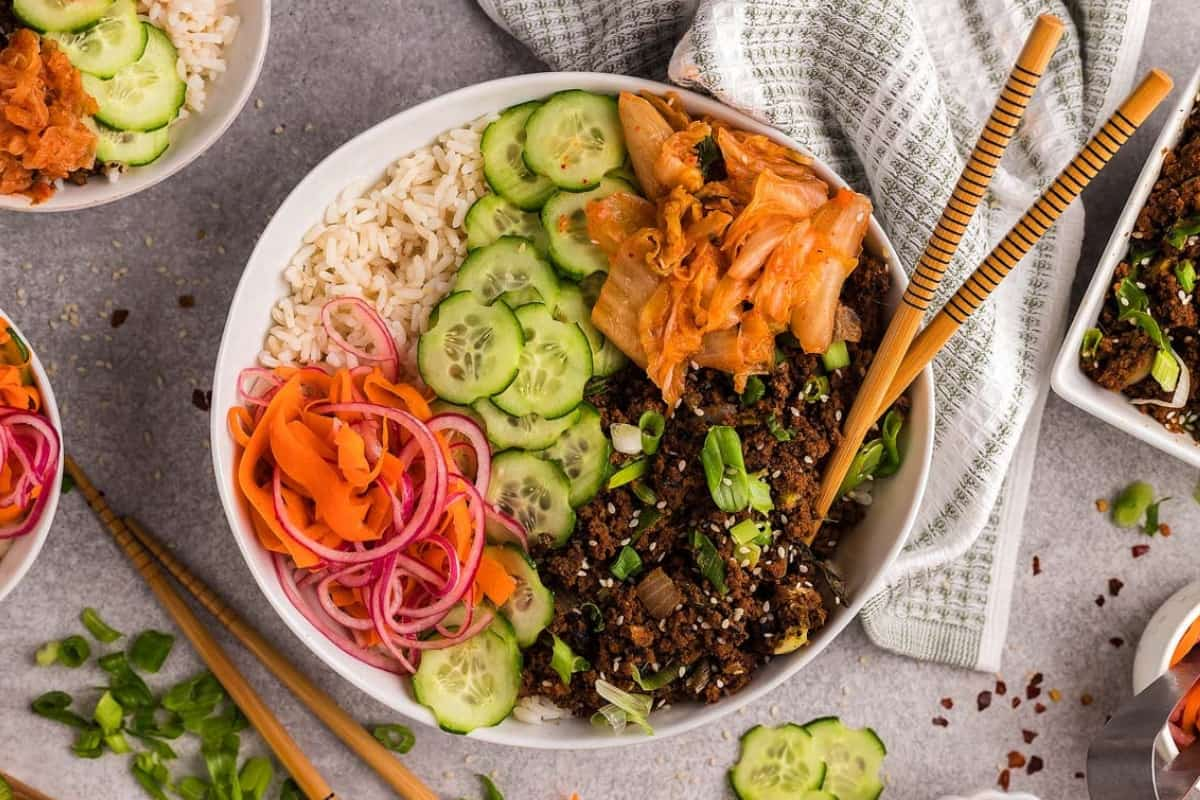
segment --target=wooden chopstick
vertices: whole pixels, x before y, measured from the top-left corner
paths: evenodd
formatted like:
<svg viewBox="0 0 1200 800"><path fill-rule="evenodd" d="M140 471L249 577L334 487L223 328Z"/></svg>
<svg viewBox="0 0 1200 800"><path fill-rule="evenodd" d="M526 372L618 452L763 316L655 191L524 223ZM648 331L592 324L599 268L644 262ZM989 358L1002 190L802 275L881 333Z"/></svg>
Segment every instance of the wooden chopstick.
<svg viewBox="0 0 1200 800"><path fill-rule="evenodd" d="M20 781L11 775L0 770L0 779L3 779L10 787L13 791L14 795L14 800L52 800L52 798Z"/></svg>
<svg viewBox="0 0 1200 800"><path fill-rule="evenodd" d="M252 653L305 705L335 734L405 800L437 800L437 795L409 770L348 714L326 693L315 685L289 662L279 651L166 548L162 542L134 519L127 516L122 520L129 531L185 589Z"/></svg>
<svg viewBox="0 0 1200 800"><path fill-rule="evenodd" d="M1030 250L1170 92L1173 84L1171 78L1163 71L1156 69L1149 72L1100 129L969 277L915 340L901 362L873 417L877 419L904 391L958 329Z"/></svg>
<svg viewBox="0 0 1200 800"><path fill-rule="evenodd" d="M900 304L889 325L842 428L842 438L824 471L816 508L818 520L823 520L836 498L840 486L864 438L878 417L877 409L915 335L978 206L985 196L991 180L1063 33L1063 23L1052 14L1039 16L1018 57L949 199L933 231ZM807 540L811 543L821 525L818 521L808 533Z"/></svg>
<svg viewBox="0 0 1200 800"><path fill-rule="evenodd" d="M224 650L175 589L152 556L129 532L82 470L70 456L65 456L65 467L90 506L190 642L242 712L263 738L287 771L310 800L336 800L336 794L243 676Z"/></svg>

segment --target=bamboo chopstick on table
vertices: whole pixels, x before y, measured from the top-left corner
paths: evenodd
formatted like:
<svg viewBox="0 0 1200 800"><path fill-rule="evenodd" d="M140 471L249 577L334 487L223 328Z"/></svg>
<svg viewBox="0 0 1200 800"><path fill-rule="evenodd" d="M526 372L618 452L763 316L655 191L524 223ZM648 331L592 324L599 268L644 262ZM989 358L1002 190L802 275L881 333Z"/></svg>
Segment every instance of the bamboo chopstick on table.
<svg viewBox="0 0 1200 800"><path fill-rule="evenodd" d="M843 437L825 469L816 508L818 520L823 519L836 498L838 490L863 440L878 416L879 399L891 384L895 371L913 339L978 206L985 196L990 182L1063 33L1063 24L1056 16L1044 14L1038 18L1005 84L926 246L900 304L887 329L842 429ZM807 538L810 543L820 526L817 521Z"/></svg>
<svg viewBox="0 0 1200 800"><path fill-rule="evenodd" d="M335 734L405 800L437 800L437 796L331 698L294 667L280 652L169 551L160 540L131 517L124 517L122 521L130 532L192 596L226 628Z"/></svg>
<svg viewBox="0 0 1200 800"><path fill-rule="evenodd" d="M948 340L1030 250L1170 92L1173 84L1171 78L1163 71L1154 68L1148 74L1032 206L1017 222L914 341L899 365L888 389L874 409L873 421L895 401Z"/></svg>
<svg viewBox="0 0 1200 800"><path fill-rule="evenodd" d="M88 503L153 592L238 707L263 738L286 770L310 800L336 800L336 794L243 676L224 650L171 584L151 555L131 534L113 512L98 490L70 456L64 456L65 468Z"/></svg>
<svg viewBox="0 0 1200 800"><path fill-rule="evenodd" d="M53 799L30 786L23 783L14 777L0 770L0 779L7 783L13 792L13 800L51 800Z"/></svg>

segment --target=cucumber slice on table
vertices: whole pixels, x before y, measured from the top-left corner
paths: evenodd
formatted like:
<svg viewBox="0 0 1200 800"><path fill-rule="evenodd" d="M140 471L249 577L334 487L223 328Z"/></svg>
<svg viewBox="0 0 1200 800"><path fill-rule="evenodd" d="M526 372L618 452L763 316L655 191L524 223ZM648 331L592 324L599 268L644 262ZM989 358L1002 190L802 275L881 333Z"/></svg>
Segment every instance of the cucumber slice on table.
<svg viewBox="0 0 1200 800"><path fill-rule="evenodd" d="M530 240L514 236L503 236L492 243L471 252L461 265L456 278L455 291L472 291L479 302L490 305L498 299L511 308L535 302L544 303L553 308L558 302L559 280L550 264L541 257Z"/></svg>
<svg viewBox="0 0 1200 800"><path fill-rule="evenodd" d="M480 398L504 390L516 376L524 342L521 325L511 310L501 302L488 306L477 301L471 292L456 292L445 299L434 309L429 330L420 337L418 344L418 369L423 380L440 397L452 403L469 404Z"/></svg>
<svg viewBox="0 0 1200 800"><path fill-rule="evenodd" d="M515 416L537 414L550 420L569 413L581 403L587 382L592 375L591 351L585 336L577 325L564 323L554 319L547 304L531 303L518 308L515 313L524 333L525 346L520 353L517 375L504 391L492 397L492 401L502 410Z"/></svg>
<svg viewBox="0 0 1200 800"><path fill-rule="evenodd" d="M619 191L632 192L632 186L619 178L605 177L593 190L581 192L561 191L552 196L541 211L541 220L548 237L550 258L559 269L576 280L581 280L596 272L607 272L609 268L608 259L604 252L593 243L588 233L585 209L590 201L600 199Z"/></svg>
<svg viewBox="0 0 1200 800"><path fill-rule="evenodd" d="M83 72L103 78L112 77L122 68L135 62L143 55L149 40L147 28L139 20L134 0L116 0L101 18L92 25L80 31L47 33L46 37L56 42L74 66Z"/></svg>
<svg viewBox="0 0 1200 800"><path fill-rule="evenodd" d="M578 325L587 338L592 353L594 374L601 377L613 374L626 363L625 355L603 335L593 324L591 318L591 306L585 299L583 291L576 284L565 282L560 285L558 303L554 313L556 319Z"/></svg>
<svg viewBox="0 0 1200 800"><path fill-rule="evenodd" d="M811 721L803 727L811 735L817 754L826 764L826 771L821 788L842 800L875 800L883 792L884 786L878 775L887 752L884 743L871 728L849 729L836 717L827 717Z"/></svg>
<svg viewBox="0 0 1200 800"><path fill-rule="evenodd" d="M475 402L471 408L476 416L482 420L488 439L497 450L516 448L531 450L540 450L553 444L578 420L579 412L574 411L556 419L548 420L535 414L517 417L506 413L485 397Z"/></svg>
<svg viewBox="0 0 1200 800"><path fill-rule="evenodd" d="M741 737L741 750L739 759L729 772L730 783L739 800L816 800L822 796L816 791L821 786L826 769L818 754L811 735L800 726L790 723L774 728L757 725Z"/></svg>
<svg viewBox="0 0 1200 800"><path fill-rule="evenodd" d="M492 473L486 498L502 511L510 515L522 525L531 539L548 535L557 547L565 544L574 530L576 515L569 502L570 484L563 470L556 464L524 451L509 450L496 455L492 464Z"/></svg>
<svg viewBox="0 0 1200 800"><path fill-rule="evenodd" d="M477 200L468 211L463 221L467 232L467 246L470 251L489 245L504 236L519 236L531 241L539 254L545 258L548 251L548 242L537 213L530 211L524 211L498 194L487 194Z"/></svg>
<svg viewBox="0 0 1200 800"><path fill-rule="evenodd" d="M526 139L524 149L524 160L534 172L548 177L559 188L574 191L589 189L599 184L604 175L624 163L626 150L615 97L578 90L569 90L554 94L530 115L525 125Z"/></svg>
<svg viewBox="0 0 1200 800"><path fill-rule="evenodd" d="M96 120L110 127L122 130L151 131L165 126L176 117L185 100L187 86L177 73L177 51L163 31L148 23L141 23L148 37L144 52L136 61L121 68L110 78L104 79L88 74L83 75L84 89L95 98L99 106Z"/></svg>
<svg viewBox="0 0 1200 800"><path fill-rule="evenodd" d="M537 640L538 636L552 621L554 614L554 594L543 585L534 564L520 548L514 545L487 546L485 552L501 564L516 581L516 586L510 598L499 611L511 623L518 645L523 649L529 647Z"/></svg>
<svg viewBox="0 0 1200 800"><path fill-rule="evenodd" d="M485 129L480 145L484 166L485 179L494 191L518 207L525 210L535 210L540 208L556 188L551 180L533 172L525 162L523 154L526 139L525 126L530 115L543 104L539 101L531 101L508 109Z"/></svg>
<svg viewBox="0 0 1200 800"><path fill-rule="evenodd" d="M97 160L103 163L117 163L132 166L141 166L153 162L166 151L170 143L169 130L167 126L151 131L121 131L88 121L84 123L89 125L97 137L96 154Z"/></svg>
<svg viewBox="0 0 1200 800"><path fill-rule="evenodd" d="M558 463L570 482L569 502L574 509L593 498L605 480L612 448L609 440L604 434L600 415L591 403L580 404L578 421L573 425L554 443L537 455Z"/></svg>
<svg viewBox="0 0 1200 800"><path fill-rule="evenodd" d="M507 717L516 703L520 686L523 659L511 626L505 618L498 614L488 628L460 643L444 649L423 650L418 669L413 676L412 685L417 701L429 708L442 729L454 733L467 733L477 728L496 725Z"/></svg>
<svg viewBox="0 0 1200 800"><path fill-rule="evenodd" d="M100 19L113 4L113 0L13 0L12 7L13 13L23 22L30 27L41 32L62 31L75 31L85 28Z"/></svg>

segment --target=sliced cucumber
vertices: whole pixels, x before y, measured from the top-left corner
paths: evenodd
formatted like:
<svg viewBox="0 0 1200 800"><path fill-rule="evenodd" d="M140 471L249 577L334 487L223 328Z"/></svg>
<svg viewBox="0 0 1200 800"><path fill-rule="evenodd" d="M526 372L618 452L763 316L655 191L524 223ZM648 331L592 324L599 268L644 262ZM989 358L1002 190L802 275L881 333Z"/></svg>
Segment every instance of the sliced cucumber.
<svg viewBox="0 0 1200 800"><path fill-rule="evenodd" d="M486 306L477 301L471 292L456 292L445 299L434 309L431 328L420 337L418 345L418 369L423 380L440 397L453 403L469 404L480 398L504 390L513 380L517 373L524 342L521 325L511 310L502 303Z"/></svg>
<svg viewBox="0 0 1200 800"><path fill-rule="evenodd" d="M177 51L163 31L148 23L140 23L148 37L143 53L136 61L121 68L110 78L105 79L87 74L83 75L83 87L99 104L96 120L118 130L151 131L165 126L176 117L186 98L186 85L177 72Z"/></svg>
<svg viewBox="0 0 1200 800"><path fill-rule="evenodd" d="M604 434L600 414L591 404L585 402L580 405L578 421L573 425L553 444L538 454L558 464L563 470L570 482L569 502L573 508L579 507L595 496L606 477L612 448L609 440Z"/></svg>
<svg viewBox="0 0 1200 800"><path fill-rule="evenodd" d="M524 333L525 347L521 350L517 375L503 392L492 397L492 401L502 410L516 417L535 413L549 420L565 415L577 407L582 401L587 381L592 375L591 352L586 337L577 325L556 321L545 304L532 303L520 307L515 313Z"/></svg>
<svg viewBox="0 0 1200 800"><path fill-rule="evenodd" d="M149 38L148 32L139 19L134 0L116 0L104 15L94 24L80 31L47 33L46 37L56 42L74 66L83 72L103 78L113 77L121 68L134 63L144 54Z"/></svg>
<svg viewBox="0 0 1200 800"><path fill-rule="evenodd" d="M165 126L153 131L120 131L86 120L85 121L97 136L96 155L97 160L103 163L117 163L132 166L141 166L153 162L166 151L170 143L169 129Z"/></svg>
<svg viewBox="0 0 1200 800"><path fill-rule="evenodd" d="M12 0L12 12L23 22L30 27L41 32L77 31L87 27L103 17L113 4L113 0Z"/></svg>
<svg viewBox="0 0 1200 800"><path fill-rule="evenodd" d="M480 145L483 158L485 178L493 190L520 208L526 210L535 210L540 208L556 188L551 180L533 172L525 162L523 154L526 139L525 126L530 115L543 104L539 101L531 101L508 109L485 129Z"/></svg>
<svg viewBox="0 0 1200 800"><path fill-rule="evenodd" d="M550 258L559 269L576 280L581 280L596 272L607 272L609 268L608 259L604 252L592 242L587 230L586 207L590 201L603 198L618 191L631 192L633 187L618 178L606 177L593 190L581 192L560 191L551 197L542 210L540 219L548 237Z"/></svg>
<svg viewBox="0 0 1200 800"><path fill-rule="evenodd" d="M525 211L498 194L486 194L473 204L464 218L464 226L467 232L467 247L471 250L486 246L505 236L517 236L530 240L541 256L546 257L548 252L548 241L537 214L532 211Z"/></svg>
<svg viewBox="0 0 1200 800"><path fill-rule="evenodd" d="M530 115L525 125L526 139L524 149L524 160L534 172L548 177L559 188L578 191L595 187L610 170L620 167L625 160L626 150L615 98L579 90L569 90L554 94Z"/></svg>
<svg viewBox="0 0 1200 800"><path fill-rule="evenodd" d="M826 768L818 755L811 735L800 726L789 723L776 728L768 728L758 724L742 736L740 757L729 773L730 784L740 800L801 800L809 797L808 792L818 789L822 783Z"/></svg>
<svg viewBox="0 0 1200 800"><path fill-rule="evenodd" d="M442 729L455 733L468 733L474 729L498 724L507 717L516 703L520 686L523 659L510 625L505 618L498 614L488 628L460 643L444 649L423 650L419 666L412 679L412 685L417 701L429 708Z"/></svg>
<svg viewBox="0 0 1200 800"><path fill-rule="evenodd" d="M574 411L552 420L545 419L535 414L518 417L506 413L486 398L475 402L472 407L476 416L483 420L487 438L497 450L516 448L531 450L539 450L549 447L578 420L579 412Z"/></svg>
<svg viewBox="0 0 1200 800"><path fill-rule="evenodd" d="M480 302L490 305L498 299L511 308L535 302L544 303L552 307L558 302L559 281L551 265L541 257L529 240L515 236L503 236L492 243L471 252L461 265L456 278L455 291L470 290Z"/></svg>
<svg viewBox="0 0 1200 800"><path fill-rule="evenodd" d="M878 775L887 752L885 745L871 728L849 729L835 716L810 721L804 728L811 736L817 754L826 764L826 771L821 788L842 800L875 800L883 792L884 786Z"/></svg>
<svg viewBox="0 0 1200 800"><path fill-rule="evenodd" d="M515 580L517 585L511 597L500 610L512 626L518 645L523 649L532 645L554 617L554 595L541 581L534 564L520 548L515 545L487 546L485 552L502 565Z"/></svg>
<svg viewBox="0 0 1200 800"><path fill-rule="evenodd" d="M569 502L570 484L563 470L556 464L524 451L508 450L494 457L487 497L497 508L515 518L525 529L531 540L541 536L550 536L556 546L561 546L568 540L575 527L575 513Z"/></svg>
<svg viewBox="0 0 1200 800"><path fill-rule="evenodd" d="M561 321L577 324L586 336L592 353L594 374L600 376L611 375L624 365L625 357L593 324L591 318L591 307L585 299L583 291L576 284L565 282L560 285L558 304L554 312L555 318Z"/></svg>

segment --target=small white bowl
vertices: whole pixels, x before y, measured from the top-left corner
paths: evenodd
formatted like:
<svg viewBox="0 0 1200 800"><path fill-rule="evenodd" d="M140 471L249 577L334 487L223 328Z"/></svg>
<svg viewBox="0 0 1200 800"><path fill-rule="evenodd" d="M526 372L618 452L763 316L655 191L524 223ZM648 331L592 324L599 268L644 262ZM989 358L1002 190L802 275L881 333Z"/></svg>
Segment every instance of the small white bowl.
<svg viewBox="0 0 1200 800"><path fill-rule="evenodd" d="M127 169L117 180L110 180L102 175L91 177L86 185L77 186L67 182L47 201L34 205L24 196L0 195L0 211L45 212L72 211L99 206L134 194L155 185L181 170L202 154L221 137L244 107L257 81L267 51L270 15L270 0L237 0L233 11L241 18L235 38L225 49L226 72L206 86L205 111L192 113L172 127L170 146L162 156L149 165Z"/></svg>
<svg viewBox="0 0 1200 800"><path fill-rule="evenodd" d="M1110 292L1115 270L1126 254L1136 221L1158 177L1165 156L1178 142L1200 91L1200 69L1184 88L1179 104L1167 121L1128 199L1056 359L1052 375L1052 386L1057 394L1079 408L1193 466L1200 467L1200 447L1190 434L1170 432L1153 417L1143 413L1123 394L1102 388L1084 373L1079 365L1079 352L1084 332L1094 325Z"/></svg>
<svg viewBox="0 0 1200 800"><path fill-rule="evenodd" d="M1133 694L1139 693L1168 670L1173 653L1190 624L1200 615L1200 580L1181 588L1156 611L1149 621L1137 645L1132 673ZM1165 725L1156 742L1156 748L1160 756L1168 763L1180 753Z"/></svg>
<svg viewBox="0 0 1200 800"><path fill-rule="evenodd" d="M10 548L0 559L0 602L12 592L32 565L49 534L60 499L64 457L60 454L57 472L50 488L51 495L40 520L34 530L15 540ZM33 346L9 316L0 308L0 318L7 319L10 325L30 350L30 363L42 401L42 410L59 436L61 445L63 438L63 430L58 408L49 380Z"/></svg>

